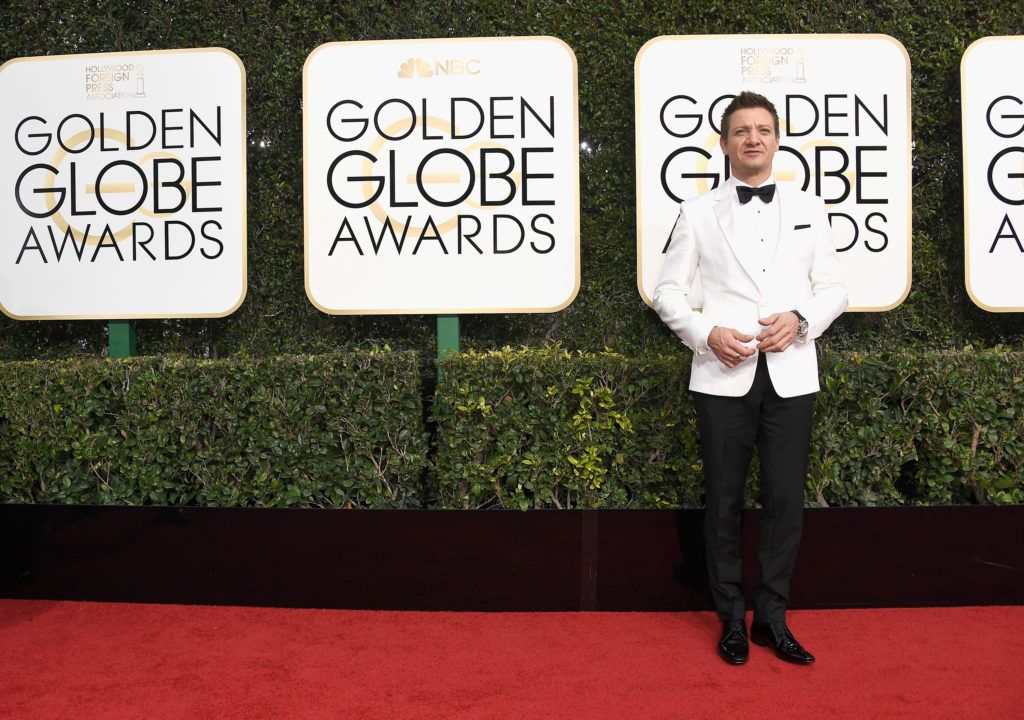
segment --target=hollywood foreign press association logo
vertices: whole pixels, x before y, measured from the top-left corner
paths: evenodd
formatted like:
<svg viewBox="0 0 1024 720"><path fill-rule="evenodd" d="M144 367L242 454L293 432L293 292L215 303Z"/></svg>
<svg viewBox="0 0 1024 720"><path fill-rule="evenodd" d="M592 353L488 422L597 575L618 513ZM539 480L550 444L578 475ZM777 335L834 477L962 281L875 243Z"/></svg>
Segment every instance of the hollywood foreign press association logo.
<svg viewBox="0 0 1024 720"><path fill-rule="evenodd" d="M807 83L804 51L790 47L742 47L740 51L740 69L741 81L745 83Z"/></svg>
<svg viewBox="0 0 1024 720"><path fill-rule="evenodd" d="M86 65L84 75L84 94L86 100L121 100L142 99L147 97L145 67L142 62L122 62L113 61L104 63L91 63Z"/></svg>

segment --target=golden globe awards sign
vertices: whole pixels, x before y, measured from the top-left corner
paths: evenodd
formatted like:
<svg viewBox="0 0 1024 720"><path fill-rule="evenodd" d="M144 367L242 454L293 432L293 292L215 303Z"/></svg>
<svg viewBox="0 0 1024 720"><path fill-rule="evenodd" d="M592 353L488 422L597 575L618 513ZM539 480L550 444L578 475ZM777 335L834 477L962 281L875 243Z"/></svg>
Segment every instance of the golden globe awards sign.
<svg viewBox="0 0 1024 720"><path fill-rule="evenodd" d="M961 64L962 121L964 176L965 278L968 294L978 306L994 312L1024 312L1024 149L1024 84L1019 79L1019 69L1024 61L1024 37L988 37L976 41L965 52Z"/></svg>
<svg viewBox="0 0 1024 720"><path fill-rule="evenodd" d="M0 203L0 304L7 315L21 319L112 319L162 317L215 317L229 314L241 304L246 290L245 80L241 61L227 50L203 49L11 59L0 71Z"/></svg>
<svg viewBox="0 0 1024 720"><path fill-rule="evenodd" d="M719 148L719 123L723 110L738 92L746 90L766 95L780 113L780 148L774 159L775 181L794 184L825 199L850 296L850 310L879 311L896 307L909 293L911 268L909 59L902 45L888 36L747 35L743 36L669 36L652 39L640 51L635 62L638 232L638 289L648 305L658 279L679 203L709 190L729 177L729 168ZM699 288L694 301L701 305Z"/></svg>
<svg viewBox="0 0 1024 720"><path fill-rule="evenodd" d="M578 138L576 64L571 48L553 37L351 42L325 44L309 55L304 68L304 157L306 290L312 304L331 314L538 312L561 310L573 300L579 288Z"/></svg>

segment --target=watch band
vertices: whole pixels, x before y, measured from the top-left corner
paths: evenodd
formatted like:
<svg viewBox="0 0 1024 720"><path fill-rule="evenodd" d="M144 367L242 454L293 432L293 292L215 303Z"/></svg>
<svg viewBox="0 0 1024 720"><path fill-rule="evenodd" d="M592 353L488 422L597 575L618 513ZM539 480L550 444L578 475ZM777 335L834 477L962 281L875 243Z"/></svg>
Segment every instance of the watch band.
<svg viewBox="0 0 1024 720"><path fill-rule="evenodd" d="M799 323L797 333L797 337L801 339L805 339L807 335L809 326L808 321L798 310L794 309L790 311L798 318Z"/></svg>

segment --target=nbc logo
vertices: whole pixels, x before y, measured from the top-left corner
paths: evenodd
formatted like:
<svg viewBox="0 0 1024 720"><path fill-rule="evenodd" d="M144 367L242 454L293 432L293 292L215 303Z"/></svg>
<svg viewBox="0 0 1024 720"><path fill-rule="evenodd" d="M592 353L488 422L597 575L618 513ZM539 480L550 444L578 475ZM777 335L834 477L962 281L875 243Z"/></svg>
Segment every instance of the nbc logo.
<svg viewBox="0 0 1024 720"><path fill-rule="evenodd" d="M433 76L433 71L428 63L424 60L420 58L410 58L401 64L398 74L398 78L411 78L416 77L427 78Z"/></svg>
<svg viewBox="0 0 1024 720"><path fill-rule="evenodd" d="M413 78L425 78L445 76L476 75L480 73L480 61L476 59L462 60L457 59L435 60L432 63L421 58L409 58L401 64L397 76L404 79Z"/></svg>

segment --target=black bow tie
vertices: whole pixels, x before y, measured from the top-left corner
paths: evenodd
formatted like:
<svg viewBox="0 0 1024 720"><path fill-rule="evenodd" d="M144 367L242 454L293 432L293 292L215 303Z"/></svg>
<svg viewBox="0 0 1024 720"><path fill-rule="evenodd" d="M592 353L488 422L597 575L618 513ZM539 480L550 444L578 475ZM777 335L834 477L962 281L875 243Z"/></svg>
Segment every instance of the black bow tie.
<svg viewBox="0 0 1024 720"><path fill-rule="evenodd" d="M754 196L758 197L765 203L770 203L774 196L776 189L776 184L771 184L756 188L740 185L736 185L736 189L739 201L741 205L747 204Z"/></svg>

